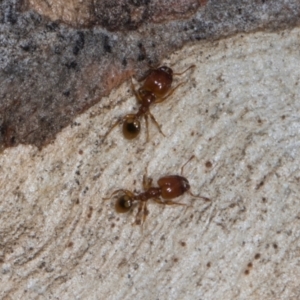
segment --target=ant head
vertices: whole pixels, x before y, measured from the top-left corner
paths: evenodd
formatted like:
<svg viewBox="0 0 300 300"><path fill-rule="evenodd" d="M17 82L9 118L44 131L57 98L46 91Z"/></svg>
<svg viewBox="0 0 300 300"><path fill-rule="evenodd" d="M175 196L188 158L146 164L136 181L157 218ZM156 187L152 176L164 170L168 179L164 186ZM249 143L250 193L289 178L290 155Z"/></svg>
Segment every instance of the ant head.
<svg viewBox="0 0 300 300"><path fill-rule="evenodd" d="M123 134L126 139L133 139L137 137L141 130L140 123L139 119L137 118L133 115L126 118L123 123Z"/></svg>
<svg viewBox="0 0 300 300"><path fill-rule="evenodd" d="M115 204L115 209L117 213L125 213L131 210L131 209L133 205L133 201L131 197L127 195L121 195L123 196L119 197Z"/></svg>
<svg viewBox="0 0 300 300"><path fill-rule="evenodd" d="M163 66L158 69L162 71L164 71L162 72L169 74L167 75L173 76L173 70L170 68L166 66Z"/></svg>

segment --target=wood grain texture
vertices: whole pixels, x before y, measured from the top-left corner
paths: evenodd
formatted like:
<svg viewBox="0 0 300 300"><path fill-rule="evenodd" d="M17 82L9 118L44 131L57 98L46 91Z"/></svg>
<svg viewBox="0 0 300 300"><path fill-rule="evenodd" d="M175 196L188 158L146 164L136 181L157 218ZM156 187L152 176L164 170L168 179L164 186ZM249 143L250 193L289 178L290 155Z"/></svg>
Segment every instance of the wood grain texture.
<svg viewBox="0 0 300 300"><path fill-rule="evenodd" d="M123 139L119 127L102 144L101 137L119 116L136 111L137 105L128 81L78 117L58 135L55 141L40 151L34 146L20 146L4 150L0 157L0 299L231 299L247 300L266 299L298 300L299 292L299 180L300 176L299 119L299 52L300 30L296 29L273 33L255 33L247 35L237 35L221 41L207 42L184 48L163 62L179 71L192 63L197 65L194 71L175 80L186 82L165 102L153 108L152 112L167 136L161 136L154 126L150 126L151 142L146 143L145 129L139 138L131 143ZM192 205L188 207L164 207L149 202L149 215L143 231L133 225L135 211L127 215L117 215L114 210L114 201L102 201L116 188L141 189L145 166L155 182L162 175L179 174L181 165L193 154L197 157L185 169L192 191L211 198L211 203L185 196L177 200Z"/></svg>

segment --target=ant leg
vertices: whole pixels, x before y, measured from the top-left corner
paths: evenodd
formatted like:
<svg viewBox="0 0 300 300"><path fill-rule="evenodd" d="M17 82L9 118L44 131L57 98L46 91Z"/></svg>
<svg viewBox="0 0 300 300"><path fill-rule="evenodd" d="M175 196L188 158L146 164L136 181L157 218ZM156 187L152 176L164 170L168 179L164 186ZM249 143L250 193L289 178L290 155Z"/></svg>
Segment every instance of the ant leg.
<svg viewBox="0 0 300 300"><path fill-rule="evenodd" d="M148 117L146 113L144 116L146 125L147 137L147 142L149 142L149 132Z"/></svg>
<svg viewBox="0 0 300 300"><path fill-rule="evenodd" d="M103 200L110 200L114 196L120 192L121 192L125 193L128 197L133 198L134 196L134 195L131 191L124 189L119 189L115 191L110 195L112 196L103 198Z"/></svg>
<svg viewBox="0 0 300 300"><path fill-rule="evenodd" d="M150 116L152 120L158 129L161 134L165 137L165 134L162 132L161 127L158 123L155 118L151 113L150 110L148 113Z"/></svg>
<svg viewBox="0 0 300 300"><path fill-rule="evenodd" d="M188 191L186 191L189 195L196 198L200 198L204 200L205 201L212 201L209 198L201 196L194 195L189 189ZM188 160L181 168L181 175L183 175L184 168L191 160L195 158L195 155L192 155Z"/></svg>
<svg viewBox="0 0 300 300"><path fill-rule="evenodd" d="M143 225L146 219L149 214L149 211L147 207L147 203L145 202L144 201L143 214L142 225Z"/></svg>
<svg viewBox="0 0 300 300"><path fill-rule="evenodd" d="M147 166L146 169L145 175L143 175L143 187L145 191L149 189L152 185L152 181L153 181L151 177L150 179L147 175Z"/></svg>
<svg viewBox="0 0 300 300"><path fill-rule="evenodd" d="M195 155L192 155L189 159L181 168L181 175L183 175L183 171L185 166L194 158L195 158Z"/></svg>
<svg viewBox="0 0 300 300"><path fill-rule="evenodd" d="M143 102L142 101L141 97L138 91L137 92L133 83L132 76L131 78L131 87L135 96L139 103Z"/></svg>
<svg viewBox="0 0 300 300"><path fill-rule="evenodd" d="M112 131L116 126L121 124L123 120L119 120L115 123L114 124L110 129L103 137L102 141L104 141L106 138Z"/></svg>
<svg viewBox="0 0 300 300"><path fill-rule="evenodd" d="M140 201L134 224L137 225L142 225L143 223L144 218L143 215L144 209L146 202L142 201Z"/></svg>
<svg viewBox="0 0 300 300"><path fill-rule="evenodd" d="M192 192L188 191L187 192L188 194L193 197L202 199L203 200L209 202L212 200L206 197L194 195Z"/></svg>
<svg viewBox="0 0 300 300"><path fill-rule="evenodd" d="M141 231L143 234L143 229L145 221L149 213L149 210L147 208L146 202L141 202L139 208L139 215L137 215L136 220L134 224L137 225L141 225Z"/></svg>
<svg viewBox="0 0 300 300"><path fill-rule="evenodd" d="M187 69L180 73L173 73L173 75L179 76L183 74L192 68L193 68L197 67L195 65L191 65L191 66L187 68Z"/></svg>
<svg viewBox="0 0 300 300"><path fill-rule="evenodd" d="M162 200L158 198L154 198L153 200L157 203L159 204L166 205L175 205L188 206L187 204L176 202L169 200L162 201Z"/></svg>
<svg viewBox="0 0 300 300"><path fill-rule="evenodd" d="M185 83L186 82L181 82L183 83L180 83L174 88L165 96L161 98L159 98L154 102L155 104L160 103L164 101L173 94L176 89Z"/></svg>

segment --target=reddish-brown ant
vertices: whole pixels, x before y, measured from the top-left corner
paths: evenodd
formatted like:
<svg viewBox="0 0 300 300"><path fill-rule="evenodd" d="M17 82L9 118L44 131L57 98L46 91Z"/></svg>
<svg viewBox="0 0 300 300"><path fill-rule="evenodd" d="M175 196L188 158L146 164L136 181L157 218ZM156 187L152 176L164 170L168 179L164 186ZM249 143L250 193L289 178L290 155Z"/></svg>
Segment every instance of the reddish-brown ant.
<svg viewBox="0 0 300 300"><path fill-rule="evenodd" d="M137 137L141 129L140 120L143 115L146 123L147 135L147 141L149 141L148 122L148 114L161 134L164 135L162 131L160 126L150 111L150 106L153 104L157 104L162 102L172 95L175 90L183 83L178 84L175 88L171 89L172 84L174 75L181 75L190 69L195 67L195 65L192 65L184 71L180 73L173 73L172 69L166 66L162 66L156 69L150 69L149 73L146 77L141 87L136 91L136 90L131 80L132 89L140 105L138 112L134 114L129 114L125 115L122 119L117 121L105 135L103 139L105 139L114 128L118 125L123 123L123 134L126 139L133 139Z"/></svg>
<svg viewBox="0 0 300 300"><path fill-rule="evenodd" d="M125 213L130 211L133 207L135 202L139 202L138 209L135 222L138 225L143 224L149 212L147 208L147 200L152 199L157 203L165 205L180 205L184 206L187 204L179 203L172 200L182 195L187 192L192 196L197 198L201 198L206 201L210 201L210 199L202 196L197 196L193 194L190 190L190 186L188 181L185 177L178 175L171 175L159 178L157 182L159 187L152 187L152 178L148 178L145 174L143 177L143 184L144 192L136 194L126 189L119 189L113 192L110 197L103 199L108 200L112 198L115 194L123 193L117 200L115 204L116 212L121 213ZM183 174L183 170L185 166L195 156L192 156L181 168L181 175Z"/></svg>

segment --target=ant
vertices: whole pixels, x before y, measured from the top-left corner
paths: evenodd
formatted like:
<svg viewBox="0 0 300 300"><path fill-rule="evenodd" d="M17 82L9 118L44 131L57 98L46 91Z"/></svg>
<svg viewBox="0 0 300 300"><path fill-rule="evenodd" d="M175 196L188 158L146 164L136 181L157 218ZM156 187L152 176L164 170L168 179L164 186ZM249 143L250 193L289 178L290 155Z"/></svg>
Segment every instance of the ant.
<svg viewBox="0 0 300 300"><path fill-rule="evenodd" d="M210 201L210 199L202 196L197 196L193 194L190 190L190 185L187 179L182 176L184 168L188 162L190 162L194 158L194 154L181 168L181 175L171 175L159 178L157 182L159 187L152 187L152 178L148 178L146 174L143 177L143 184L144 192L136 194L126 189L119 189L113 192L110 197L103 199L105 200L109 200L115 195L121 192L123 193L117 200L115 204L115 209L117 213L125 213L130 211L134 206L134 202L139 202L138 209L135 222L136 225L140 225L144 223L149 212L147 208L147 201L152 198L156 203L164 205L177 205L186 206L186 204L180 203L172 200L182 195L187 192L189 194L193 197L200 198L206 201ZM147 175L147 168L146 173Z"/></svg>
<svg viewBox="0 0 300 300"><path fill-rule="evenodd" d="M161 127L156 120L150 111L150 106L153 104L157 104L162 102L172 95L177 88L184 83L179 83L175 88L171 89L172 84L174 75L182 75L190 69L195 67L195 65L192 65L184 71L180 73L173 73L173 71L170 67L164 66L159 67L155 69L151 68L148 74L144 79L142 86L136 91L133 83L131 78L131 87L137 100L138 100L140 107L137 113L133 114L128 114L124 116L121 120L118 120L104 136L103 141L118 124L123 124L123 134L125 138L130 140L135 138L139 135L141 128L140 120L143 115L146 123L147 135L147 141L149 141L148 118L148 114L161 134L165 136L161 129Z"/></svg>

